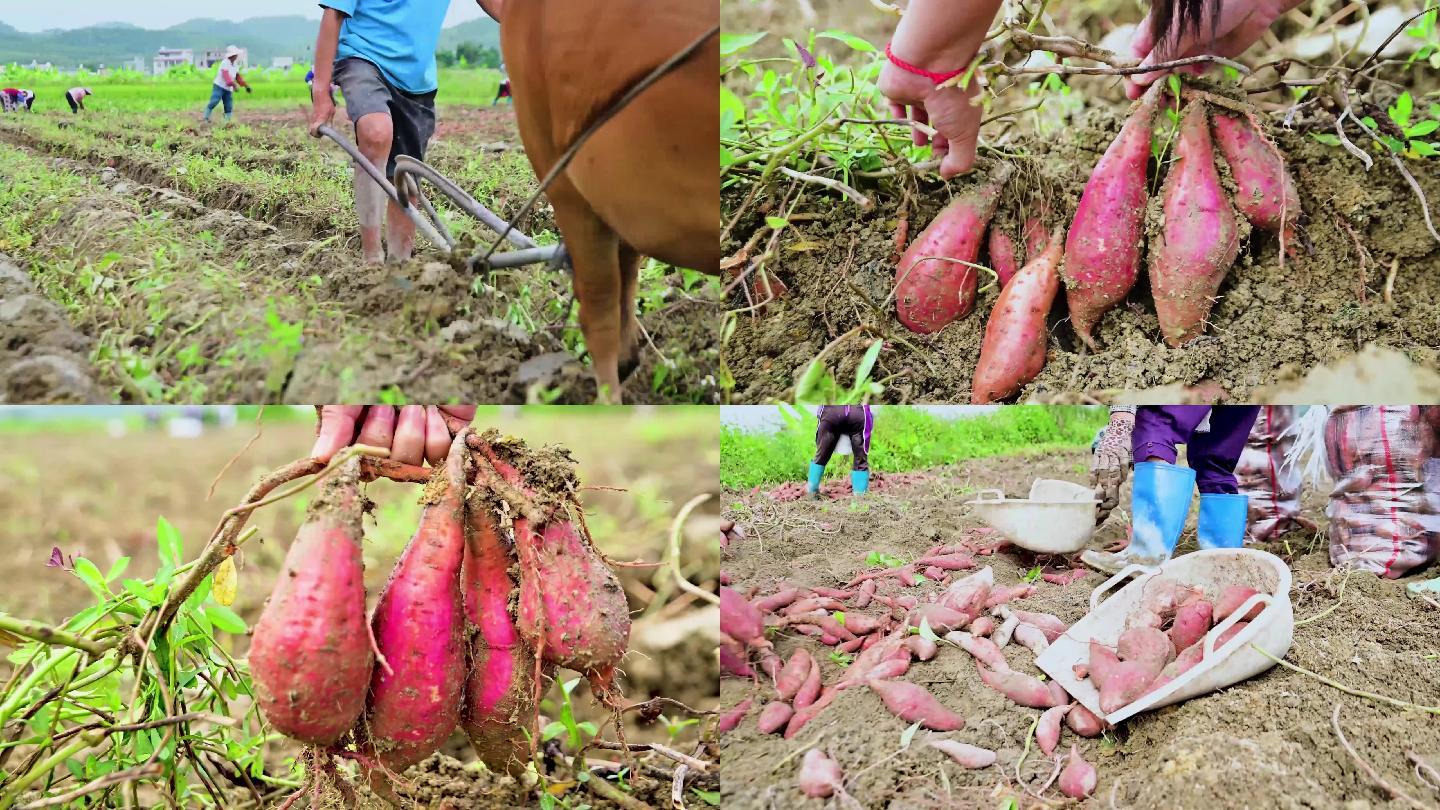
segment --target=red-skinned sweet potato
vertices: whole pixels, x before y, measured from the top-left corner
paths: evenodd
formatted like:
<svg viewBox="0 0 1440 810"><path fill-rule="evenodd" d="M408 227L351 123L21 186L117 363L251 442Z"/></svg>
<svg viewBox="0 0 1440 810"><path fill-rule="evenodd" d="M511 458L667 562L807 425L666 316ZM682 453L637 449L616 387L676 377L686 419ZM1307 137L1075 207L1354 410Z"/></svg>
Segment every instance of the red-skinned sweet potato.
<svg viewBox="0 0 1440 810"><path fill-rule="evenodd" d="M1019 271L1021 265L1017 252L1017 247L1013 238L997 223L992 222L989 228L987 246L991 268L996 274L998 284L1003 290Z"/></svg>
<svg viewBox="0 0 1440 810"><path fill-rule="evenodd" d="M996 670L1008 670L1009 666L1000 647L987 638L962 631L955 631L945 635L945 640L955 643L975 658L978 662Z"/></svg>
<svg viewBox="0 0 1440 810"><path fill-rule="evenodd" d="M762 710L757 720L757 727L763 734L780 733L793 715L794 711L790 705L782 701L776 701L767 704Z"/></svg>
<svg viewBox="0 0 1440 810"><path fill-rule="evenodd" d="M803 793L809 798L827 798L838 792L844 794L843 785L844 775L836 761L818 749L813 748L806 752L802 762L799 778L799 784Z"/></svg>
<svg viewBox="0 0 1440 810"><path fill-rule="evenodd" d="M1256 589L1245 586L1233 585L1225 588L1216 603L1213 613L1214 620L1217 624L1225 619L1232 613L1239 609L1246 601L1257 593ZM1241 617L1241 621L1248 621L1258 617L1265 608L1264 603L1259 603L1248 610L1245 616Z"/></svg>
<svg viewBox="0 0 1440 810"><path fill-rule="evenodd" d="M1047 684L1032 676L1012 670L992 670L977 661L977 667L982 682L1019 705L1034 708L1049 708L1060 703Z"/></svg>
<svg viewBox="0 0 1440 810"><path fill-rule="evenodd" d="M1121 661L1112 668L1106 678L1104 686L1100 688L1100 707L1107 715L1128 705L1149 691L1149 687L1161 670L1155 665L1153 659L1139 661Z"/></svg>
<svg viewBox="0 0 1440 810"><path fill-rule="evenodd" d="M1237 189L1234 199L1235 206L1254 227L1281 235L1286 250L1293 255L1297 252L1295 243L1296 229L1301 213L1301 204L1295 183L1277 149L1265 141L1249 120L1217 112L1212 116L1211 125L1215 143L1229 167Z"/></svg>
<svg viewBox="0 0 1440 810"><path fill-rule="evenodd" d="M802 709L814 703L822 691L822 680L823 674L821 665L817 662L813 662L801 686L796 690L793 701L795 709Z"/></svg>
<svg viewBox="0 0 1440 810"><path fill-rule="evenodd" d="M1177 611L1173 625L1167 632L1176 651L1182 651L1201 639L1210 630L1213 611L1211 603L1203 599L1185 606Z"/></svg>
<svg viewBox="0 0 1440 810"><path fill-rule="evenodd" d="M988 767L996 762L997 756L995 751L957 741L940 739L927 742L928 746L936 749L950 756L955 762L968 769L979 769Z"/></svg>
<svg viewBox="0 0 1440 810"><path fill-rule="evenodd" d="M813 660L809 652L805 648L801 647L796 649L776 679L777 692L782 700L791 700L805 683L813 666Z"/></svg>
<svg viewBox="0 0 1440 810"><path fill-rule="evenodd" d="M1049 708L1042 715L1037 724L1035 735L1037 743L1041 750L1047 757L1052 756L1060 738L1061 723L1065 715L1072 709L1074 705L1062 705Z"/></svg>
<svg viewBox="0 0 1440 810"><path fill-rule="evenodd" d="M1059 775L1058 785L1062 793L1071 798L1082 799L1090 795L1097 785L1097 775L1094 767L1081 758L1078 751L1078 746L1073 745L1067 764Z"/></svg>
<svg viewBox="0 0 1440 810"><path fill-rule="evenodd" d="M1150 153L1154 119L1165 82L1157 82L1149 89L1094 169L1082 195L1066 240L1063 272L1072 326L1082 341L1093 348L1096 344L1093 333L1103 314L1127 295L1137 279L1140 264L1142 236L1147 194L1146 171Z"/></svg>
<svg viewBox="0 0 1440 810"><path fill-rule="evenodd" d="M1065 724L1078 735L1089 738L1098 737L1103 733L1105 725L1102 720L1079 703L1075 703L1071 707L1069 712L1065 716Z"/></svg>
<svg viewBox="0 0 1440 810"><path fill-rule="evenodd" d="M1122 633L1117 642L1117 655L1124 661L1144 662L1150 670L1158 671L1174 658L1175 650L1166 633L1155 628L1147 627L1135 627Z"/></svg>
<svg viewBox="0 0 1440 810"><path fill-rule="evenodd" d="M1104 645L1092 639L1089 644L1089 658L1088 663L1089 675L1096 688L1103 690L1111 674L1119 663L1119 659L1115 651Z"/></svg>
<svg viewBox="0 0 1440 810"><path fill-rule="evenodd" d="M907 723L919 722L923 727L938 731L960 730L965 724L964 718L942 705L922 686L904 681L890 680L871 680L869 685L880 697L890 711Z"/></svg>
<svg viewBox="0 0 1440 810"><path fill-rule="evenodd" d="M426 503L414 536L397 562L375 608L371 623L376 642L389 667L376 667L370 684L366 716L356 735L360 753L380 772L401 772L436 751L458 726L466 668L466 616L461 586L461 568L466 555L465 442L464 433L453 442L442 476L432 479L421 501Z"/></svg>
<svg viewBox="0 0 1440 810"><path fill-rule="evenodd" d="M324 482L292 544L275 587L253 631L249 660L257 701L274 729L300 742L317 745L333 744L352 727L363 711L374 658L365 605L361 544L362 532L358 458L348 462Z"/></svg>
<svg viewBox="0 0 1440 810"><path fill-rule="evenodd" d="M734 707L726 711L719 716L717 728L721 734L735 729L742 722L752 705L752 699L747 697Z"/></svg>
<svg viewBox="0 0 1440 810"><path fill-rule="evenodd" d="M998 203L1001 191L1013 171L1011 164L1000 164L987 179L968 189L946 206L905 251L896 269L897 316L910 331L924 334L938 331L953 321L968 315L975 305L978 271L964 263L975 263L986 228Z"/></svg>
<svg viewBox="0 0 1440 810"><path fill-rule="evenodd" d="M1052 614L1041 612L1036 612L1013 609L1009 611L1024 624L1030 625L1039 629L1043 632L1047 641L1052 643L1068 630L1068 625L1062 620Z"/></svg>
<svg viewBox="0 0 1440 810"><path fill-rule="evenodd" d="M1175 159L1166 178L1163 193L1163 222L1152 246L1149 269L1152 290L1162 335L1168 344L1177 348L1201 334L1222 282L1239 251L1239 226L1233 206L1219 179L1207 122L1206 104L1192 101L1185 113L1174 148Z"/></svg>
<svg viewBox="0 0 1440 810"><path fill-rule="evenodd" d="M991 403L1011 396L1036 377L1044 367L1048 344L1047 318L1060 286L1058 267L1062 257L1061 243L1058 232L1048 249L1028 262L1001 291L988 320L972 385L972 404Z"/></svg>

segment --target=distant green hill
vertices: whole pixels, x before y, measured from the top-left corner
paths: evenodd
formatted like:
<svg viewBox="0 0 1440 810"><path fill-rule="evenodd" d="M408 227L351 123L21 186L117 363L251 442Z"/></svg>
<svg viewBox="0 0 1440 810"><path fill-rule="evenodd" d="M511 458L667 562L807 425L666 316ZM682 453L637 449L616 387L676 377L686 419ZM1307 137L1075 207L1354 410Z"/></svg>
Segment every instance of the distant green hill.
<svg viewBox="0 0 1440 810"><path fill-rule="evenodd" d="M250 18L240 22L205 18L192 20L163 30L146 29L123 23L109 23L70 30L51 30L35 33L22 32L0 22L0 64L40 62L50 62L61 68L73 68L82 64L92 69L102 65L115 67L134 57L145 57L147 67L160 47L189 48L198 51L233 44L248 48L251 66L268 66L274 56L287 56L302 61L309 61L317 29L317 21L297 15ZM498 48L498 25L486 17L446 29L442 34L440 49L450 50L467 41Z"/></svg>

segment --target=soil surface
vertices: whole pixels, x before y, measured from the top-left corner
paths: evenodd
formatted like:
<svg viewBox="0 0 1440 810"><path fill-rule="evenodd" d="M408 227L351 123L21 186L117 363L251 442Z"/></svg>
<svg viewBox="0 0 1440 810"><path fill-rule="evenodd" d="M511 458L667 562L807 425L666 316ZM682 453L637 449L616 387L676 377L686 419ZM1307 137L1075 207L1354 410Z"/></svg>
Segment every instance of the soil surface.
<svg viewBox="0 0 1440 810"><path fill-rule="evenodd" d="M155 535L156 518L166 517L183 536L185 559L194 558L225 508L235 505L259 476L307 452L313 440L312 423L271 423L216 484L214 495L206 499L211 480L256 433L249 423L212 431L197 439L177 438L158 430L112 435L97 433L5 435L0 471L0 549L8 563L0 578L0 612L53 624L94 603L89 591L75 575L45 565L53 547L92 560L105 571L121 556L132 558L126 576L148 577L158 564ZM682 504L699 493L717 493L717 424L711 409L619 410L564 416L548 415L526 409L516 415L487 408L476 421L538 445L551 442L569 447L578 463L583 495L588 524L601 550L614 560L663 560L671 521ZM662 695L701 710L713 709L718 698L718 612L691 599L676 599L668 588L668 569L622 568L617 571L633 612L630 651L620 666L619 684L627 704ZM533 788L479 769L463 734L457 732L441 753L404 774L410 793L427 807L533 807ZM249 623L256 621L304 513L304 495L258 511L251 523L261 531L239 554L238 596L233 608ZM420 488L380 480L364 487L374 509L366 521L365 580L372 605L416 525ZM713 497L690 516L682 536L681 560L690 581L713 590L718 579L718 503ZM628 712L623 726L629 743L660 742L691 754L701 742L700 725L689 725L672 737L661 721ZM650 756L633 780L638 796L667 803L673 763ZM613 722L582 680L573 697L577 720L597 722L605 738L614 740ZM281 740L265 752L271 774L288 774L284 760L299 748ZM571 784L569 801L613 808ZM249 638L222 636L236 659L245 655ZM714 773L686 782L703 790L719 790ZM553 687L541 711L553 718L560 689ZM619 763L618 751L592 750L591 759ZM0 684L12 676L0 639ZM687 717L683 710L664 704L660 712L677 721ZM646 613L659 590L666 593L665 603ZM714 751L701 750L699 758L714 760ZM559 680L579 677L562 669ZM237 718L249 707L236 703Z"/></svg>
<svg viewBox="0 0 1440 810"><path fill-rule="evenodd" d="M1391 784L1429 806L1437 791L1418 780L1407 750L1434 766L1440 761L1436 716L1347 695L1310 677L1278 666L1230 688L1137 716L1101 738L1083 739L1064 729L1058 753L1075 744L1098 772L1098 789L1082 806L1214 810L1218 808L1398 808L1343 749L1330 725L1337 702L1344 735L1357 753ZM849 689L791 740L757 731L754 712L723 740L726 809L822 807L799 792L796 782L801 750L814 744L836 758L848 777L844 788L862 808L994 808L1012 796L1022 808L1070 804L1049 781L1055 768L1027 738L1040 710L1020 708L981 683L969 654L945 644L935 660L914 663L904 680L925 685L943 704L966 717L966 728L943 736L998 751L998 765L968 772L922 743L929 733L921 729L909 750L900 750L906 723L891 715L870 689ZM861 505L842 500L776 502L763 493L727 493L727 516L747 526L748 539L730 545L723 566L737 589L768 591L781 581L834 587L852 578L872 550L911 560L931 546L973 535L984 527L964 504L976 489L995 487L1022 497L1037 476L1084 482L1089 457L1081 451L975 461L946 468L910 488L868 495ZM1322 535L1294 531L1261 547L1289 561L1295 579L1290 596L1298 625L1286 660L1353 688L1427 706L1440 706L1440 609L1405 596L1405 583L1438 574L1435 565L1415 577L1394 581L1330 568L1323 534L1325 493L1309 488L1304 495L1305 515L1321 523ZM1035 594L1015 603L1019 608L1053 613L1071 624L1086 614L1088 595L1103 579L1095 572L1067 587L1037 581ZM1037 560L1014 547L978 560L993 567L997 586L1015 584ZM772 639L783 657L803 643L823 662L825 682L833 682L842 670L815 640L781 632ZM752 694L760 706L769 688L727 676L722 681L722 706L731 707ZM1091 542L1098 548L1124 538L1124 511L1116 511ZM1032 652L1013 643L1004 650L1011 667L1036 675ZM1194 549L1193 517L1177 553ZM908 591L919 595L939 589L925 583Z"/></svg>

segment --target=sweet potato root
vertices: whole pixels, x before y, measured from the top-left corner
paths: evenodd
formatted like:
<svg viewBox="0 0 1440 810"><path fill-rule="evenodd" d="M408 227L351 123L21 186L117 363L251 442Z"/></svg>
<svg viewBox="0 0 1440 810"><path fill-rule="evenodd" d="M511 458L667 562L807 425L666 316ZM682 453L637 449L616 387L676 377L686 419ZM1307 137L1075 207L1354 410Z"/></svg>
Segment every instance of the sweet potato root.
<svg viewBox="0 0 1440 810"><path fill-rule="evenodd" d="M1225 587L1216 603L1214 610L1214 620L1217 624L1239 609L1248 599L1258 593L1256 589L1245 586L1235 586ZM1249 621L1255 619L1266 608L1263 603L1250 608L1240 621Z"/></svg>
<svg viewBox="0 0 1440 810"><path fill-rule="evenodd" d="M1008 670L1009 666L1002 651L994 642L987 638L962 631L954 631L945 635L945 640L955 643L975 658L978 662L996 670Z"/></svg>
<svg viewBox="0 0 1440 810"><path fill-rule="evenodd" d="M1120 663L1116 652L1108 647L1092 639L1089 644L1089 658L1088 662L1089 676L1097 689L1103 690L1116 666Z"/></svg>
<svg viewBox="0 0 1440 810"><path fill-rule="evenodd" d="M1011 670L992 670L977 662L977 667L982 682L1019 705L1034 708L1049 708L1057 704L1055 697L1047 684L1030 675Z"/></svg>
<svg viewBox="0 0 1440 810"><path fill-rule="evenodd" d="M997 761L997 755L995 751L953 740L931 740L927 745L940 751L951 757L955 762L968 769L979 769L989 767Z"/></svg>
<svg viewBox="0 0 1440 810"><path fill-rule="evenodd" d="M1010 397L1038 375L1044 366L1049 338L1047 319L1060 285L1058 267L1063 256L1058 231L1048 250L1028 262L1001 291L988 320L972 385L972 404L987 404Z"/></svg>
<svg viewBox="0 0 1440 810"><path fill-rule="evenodd" d="M1201 599L1178 610L1171 628L1167 631L1175 650L1182 651L1201 639L1210 630L1213 610L1211 603Z"/></svg>
<svg viewBox="0 0 1440 810"><path fill-rule="evenodd" d="M1249 120L1217 112L1212 116L1211 125L1215 143L1229 167L1237 189L1234 199L1235 206L1255 228L1281 234L1286 248L1293 256L1296 252L1295 233L1302 210L1295 183L1278 151L1265 141Z"/></svg>
<svg viewBox="0 0 1440 810"><path fill-rule="evenodd" d="M1062 705L1049 708L1042 715L1037 724L1035 733L1036 741L1041 750L1047 757L1052 756L1059 741L1062 720L1074 705Z"/></svg>
<svg viewBox="0 0 1440 810"><path fill-rule="evenodd" d="M1015 240L1001 227L993 221L989 227L987 248L991 268L996 274L998 284L1003 290L1019 271L1020 265Z"/></svg>
<svg viewBox="0 0 1440 810"><path fill-rule="evenodd" d="M738 704L720 715L717 726L719 732L724 733L735 729L742 722L752 705L752 698L746 698Z"/></svg>
<svg viewBox="0 0 1440 810"><path fill-rule="evenodd" d="M1106 678L1104 686L1100 688L1100 707L1107 715L1124 707L1150 691L1149 686L1155 679L1160 670L1150 659L1141 661L1121 661L1110 670Z"/></svg>
<svg viewBox="0 0 1440 810"><path fill-rule="evenodd" d="M1187 107L1174 148L1176 158L1166 178L1163 193L1163 222L1152 247L1149 269L1152 290L1162 335L1169 345L1177 348L1201 334L1222 282L1234 262L1239 249L1239 230L1236 214L1217 172L1204 102L1193 102Z"/></svg>
<svg viewBox="0 0 1440 810"><path fill-rule="evenodd" d="M1078 746L1073 745L1067 764L1060 774L1058 781L1058 785L1062 793L1071 798L1082 799L1093 793L1097 784L1097 775L1094 767L1081 758L1078 751Z"/></svg>
<svg viewBox="0 0 1440 810"><path fill-rule="evenodd" d="M827 798L838 792L843 794L843 773L836 761L818 749L809 749L803 758L799 777L799 784L803 793L809 798Z"/></svg>
<svg viewBox="0 0 1440 810"><path fill-rule="evenodd" d="M273 728L300 742L317 745L333 744L353 726L363 710L374 657L366 615L361 548L362 530L358 459L353 459L324 482L292 544L275 587L253 631L249 659L257 700Z"/></svg>
<svg viewBox="0 0 1440 810"><path fill-rule="evenodd" d="M814 703L821 691L823 672L819 662L813 662L807 673L804 681L794 694L794 708L802 709Z"/></svg>
<svg viewBox="0 0 1440 810"><path fill-rule="evenodd" d="M769 734L781 732L795 712L790 705L782 701L776 701L767 704L762 710L757 720L757 727L763 733Z"/></svg>
<svg viewBox="0 0 1440 810"><path fill-rule="evenodd" d="M1103 733L1105 725L1102 720L1082 705L1075 703L1071 707L1069 712L1065 716L1065 724L1078 735L1089 738L1098 737Z"/></svg>
<svg viewBox="0 0 1440 810"><path fill-rule="evenodd" d="M1117 654L1124 661L1144 662L1152 671L1158 671L1174 658L1175 650L1166 633L1155 628L1147 627L1136 627L1122 633L1117 643Z"/></svg>
<svg viewBox="0 0 1440 810"><path fill-rule="evenodd" d="M722 586L720 590L721 608L720 620L721 624L721 632L742 643L748 643L754 640L764 638L764 621L762 613L757 609L736 590Z"/></svg>
<svg viewBox="0 0 1440 810"><path fill-rule="evenodd" d="M1044 634L1047 641L1052 643L1068 630L1068 625L1062 620L1052 614L1040 612L1036 612L1014 609L1010 612L1024 624L1028 624L1041 630Z"/></svg>
<svg viewBox="0 0 1440 810"><path fill-rule="evenodd" d="M798 647L775 680L779 696L783 700L790 700L802 687L810 673L813 663L810 653L804 647Z"/></svg>
<svg viewBox="0 0 1440 810"><path fill-rule="evenodd" d="M896 269L897 316L910 331L924 334L938 331L953 321L968 315L975 305L978 272L968 264L976 262L987 224L993 215L1003 187L1013 172L1011 164L1002 164L991 172L990 178L967 190L946 206L905 251Z"/></svg>
<svg viewBox="0 0 1440 810"><path fill-rule="evenodd" d="M1063 271L1070 317L1077 336L1092 349L1096 344L1093 333L1103 314L1127 295L1138 277L1147 193L1146 170L1150 154L1154 119L1165 82L1153 83L1094 169L1080 199L1075 216L1066 239Z"/></svg>
<svg viewBox="0 0 1440 810"><path fill-rule="evenodd" d="M960 730L965 724L964 718L940 704L924 687L909 682L893 680L871 680L869 685L880 697L890 711L907 723L919 722L923 727L938 731Z"/></svg>

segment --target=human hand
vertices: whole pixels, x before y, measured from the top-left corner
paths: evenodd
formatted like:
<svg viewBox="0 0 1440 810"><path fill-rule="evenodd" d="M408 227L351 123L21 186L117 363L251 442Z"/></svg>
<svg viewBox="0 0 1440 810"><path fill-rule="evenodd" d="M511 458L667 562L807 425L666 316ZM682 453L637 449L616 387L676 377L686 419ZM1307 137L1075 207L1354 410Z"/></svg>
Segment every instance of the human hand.
<svg viewBox="0 0 1440 810"><path fill-rule="evenodd" d="M317 437L310 456L328 462L340 449L353 444L362 444L390 449L390 459L403 463L417 465L427 461L434 465L442 463L447 456L453 438L459 427L473 419L477 406L430 406L408 405L397 408L390 406L352 406L330 405L318 407ZM456 431L451 431L452 423L456 424Z"/></svg>
<svg viewBox="0 0 1440 810"><path fill-rule="evenodd" d="M1205 4L1198 26L1180 31L1177 23L1158 45L1152 33L1153 9L1140 24L1131 43L1131 52L1145 66L1192 56L1213 55L1231 58L1239 56L1258 40L1281 15L1300 4L1304 0L1215 0L1216 6ZM1156 71L1129 75L1125 81L1127 97L1133 100L1139 98L1146 88L1169 71ZM1197 75L1212 67L1205 62L1176 69L1181 72Z"/></svg>
<svg viewBox="0 0 1440 810"><path fill-rule="evenodd" d="M941 159L940 174L944 180L969 172L974 166L982 109L971 104L977 89L972 82L967 91L957 87L939 88L931 79L908 72L887 61L882 69L878 85L880 90L889 100L892 117L927 124L937 133L933 136L917 128L912 131L915 145L930 145L933 153Z"/></svg>
<svg viewBox="0 0 1440 810"><path fill-rule="evenodd" d="M319 130L320 126L330 124L336 109L335 100L325 93L316 93L312 92L312 113L309 128L310 135L317 138L321 137Z"/></svg>
<svg viewBox="0 0 1440 810"><path fill-rule="evenodd" d="M1118 503L1120 490L1127 476L1132 460L1132 438L1135 416L1133 412L1117 411L1111 414L1110 421L1093 453L1089 479L1097 501L1096 526L1102 524Z"/></svg>

